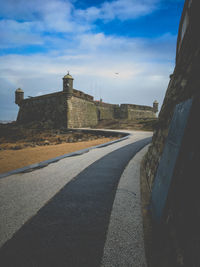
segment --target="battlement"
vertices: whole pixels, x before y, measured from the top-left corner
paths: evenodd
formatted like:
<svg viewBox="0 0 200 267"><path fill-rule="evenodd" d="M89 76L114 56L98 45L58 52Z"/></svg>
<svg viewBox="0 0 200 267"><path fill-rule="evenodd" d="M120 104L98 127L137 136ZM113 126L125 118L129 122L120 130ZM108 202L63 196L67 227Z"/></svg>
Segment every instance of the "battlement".
<svg viewBox="0 0 200 267"><path fill-rule="evenodd" d="M120 107L123 108L128 108L132 109L141 110L153 111L153 107L143 105L129 104L121 104Z"/></svg>
<svg viewBox="0 0 200 267"><path fill-rule="evenodd" d="M63 91L43 95L39 96L31 97L25 99L23 98L24 94L23 90L19 87L15 92L15 103L20 106L17 121L21 123L26 123L34 121L40 122L55 127L66 127L71 128L96 126L100 120L126 119L131 120L138 118L155 118L157 110L158 104L155 100L153 106L154 107L130 104L120 104L122 105L106 103L101 100L95 102L94 97L79 90L73 88L73 78L69 73L63 77Z"/></svg>
<svg viewBox="0 0 200 267"><path fill-rule="evenodd" d="M67 94L66 93L62 91L57 92L38 96L31 97L33 96L23 99L23 103L27 102L36 101L42 99L40 100L51 98L62 96Z"/></svg>
<svg viewBox="0 0 200 267"><path fill-rule="evenodd" d="M95 105L103 107L119 107L119 105L118 104L114 104L106 103L101 101L95 100L94 103Z"/></svg>
<svg viewBox="0 0 200 267"><path fill-rule="evenodd" d="M94 99L94 97L88 94L86 94L83 92L79 90L73 89L73 95L74 97L78 97L86 100L93 101Z"/></svg>

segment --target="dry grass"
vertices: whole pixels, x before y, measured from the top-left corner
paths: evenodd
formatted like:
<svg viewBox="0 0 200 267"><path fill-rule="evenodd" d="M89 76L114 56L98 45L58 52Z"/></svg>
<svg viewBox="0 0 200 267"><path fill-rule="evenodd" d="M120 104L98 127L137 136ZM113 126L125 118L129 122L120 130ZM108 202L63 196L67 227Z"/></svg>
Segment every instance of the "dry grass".
<svg viewBox="0 0 200 267"><path fill-rule="evenodd" d="M26 166L31 164L36 163L68 153L72 152L93 146L108 142L118 138L101 138L95 140L85 141L73 143L65 143L54 145L47 145L43 146L29 147L17 150L13 150L9 149L0 151L0 173L8 172L9 171Z"/></svg>

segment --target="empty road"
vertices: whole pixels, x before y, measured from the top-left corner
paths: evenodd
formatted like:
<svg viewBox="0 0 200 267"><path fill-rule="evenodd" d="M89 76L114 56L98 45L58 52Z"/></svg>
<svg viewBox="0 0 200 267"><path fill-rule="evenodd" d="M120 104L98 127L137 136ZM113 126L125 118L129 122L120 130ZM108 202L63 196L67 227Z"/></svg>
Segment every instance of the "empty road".
<svg viewBox="0 0 200 267"><path fill-rule="evenodd" d="M24 267L35 266L39 266L43 267L50 266L85 266L90 267L100 266L104 257L103 266L117 266L110 264L104 255L105 253L104 248L108 231L113 204L115 197L118 183L128 163L136 154L140 149L150 142L151 133L147 132L132 131L130 137L126 140L105 147L93 149L87 153L78 156L66 158L51 164L44 168L35 170L33 172L16 174L0 179L0 212L1 216L0 221L0 266Z"/></svg>

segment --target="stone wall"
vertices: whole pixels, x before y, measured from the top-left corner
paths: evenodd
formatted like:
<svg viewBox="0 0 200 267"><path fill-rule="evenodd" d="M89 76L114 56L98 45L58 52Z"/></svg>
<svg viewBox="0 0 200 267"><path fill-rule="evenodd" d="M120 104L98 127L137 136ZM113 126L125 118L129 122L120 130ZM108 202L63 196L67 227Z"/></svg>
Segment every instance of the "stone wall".
<svg viewBox="0 0 200 267"><path fill-rule="evenodd" d="M177 42L176 63L173 74L170 77L169 83L161 110L159 115L157 127L154 133L152 143L143 161L141 168L144 178L148 185L150 195L153 188L154 181L165 144L175 107L178 104L192 98L194 103L196 103L196 107L192 109L188 123L177 159L166 201L161 221L158 226L154 221L153 228L153 244L152 246L155 250L155 254L151 253L151 258L155 258L155 262L149 266L158 267L175 266L177 267L200 266L200 256L199 252L200 244L200 233L199 226L200 222L199 205L200 200L199 193L199 146L199 121L198 123L200 96L198 95L200 86L200 40L199 29L200 21L199 10L200 12L199 0L186 0L181 18ZM159 178L157 175L158 182L159 184Z"/></svg>
<svg viewBox="0 0 200 267"><path fill-rule="evenodd" d="M46 125L54 127L66 127L67 123L67 118L66 113L67 115L66 102L66 93L62 92L57 92L59 93L55 93L36 97L32 97L27 99L24 99L20 105L20 109L18 114L17 121L22 124L24 124L34 122L41 122L43 126L44 125L47 124Z"/></svg>
<svg viewBox="0 0 200 267"><path fill-rule="evenodd" d="M137 119L154 118L156 117L156 113L154 111L153 107L139 105L127 104L123 104L119 105L111 104L100 102L95 102L95 103L97 107L98 120L105 120L120 119L133 120Z"/></svg>
<svg viewBox="0 0 200 267"><path fill-rule="evenodd" d="M89 127L96 126L98 122L97 117L97 112L96 107L93 101L86 100L85 98L77 97L74 96L67 100L67 112L68 122L67 124L68 128L74 128Z"/></svg>
<svg viewBox="0 0 200 267"><path fill-rule="evenodd" d="M93 101L94 100L93 96L86 94L84 92L74 89L73 90L73 95L74 97L78 97L86 100Z"/></svg>
<svg viewBox="0 0 200 267"><path fill-rule="evenodd" d="M195 95L198 91L200 87L200 76L199 72L200 68L200 41L199 32L200 18L198 14L199 9L197 0L187 1L186 0L180 23L178 39L177 40L177 46L176 65L173 73L170 77L169 83L161 110L159 114L157 129L154 133L153 137L153 141L146 156L146 164L145 162L146 176L151 189L153 183L157 168L164 146L172 116L174 111L174 107L179 103L184 101L190 98ZM186 29L183 33L183 25L185 21L186 15L187 14L189 21Z"/></svg>
<svg viewBox="0 0 200 267"><path fill-rule="evenodd" d="M119 105L114 105L106 103L100 102L95 101L95 103L97 110L98 119L99 121L102 120L110 120L115 119L115 110L118 106Z"/></svg>
<svg viewBox="0 0 200 267"><path fill-rule="evenodd" d="M15 93L16 95L16 102L20 107L20 108L17 120L20 123L40 122L43 125L48 125L51 127L66 127L70 128L85 127L92 127L97 125L98 121L105 120L123 119L128 120L132 120L140 118L153 118L156 116L156 112L153 107L127 104L118 105L106 103L99 101L94 101L94 97L83 92L72 88L69 91L67 79L73 82L73 78L68 74L64 79L63 91L51 94L25 99L21 98L22 90L18 88ZM71 78L66 78L68 75Z"/></svg>
<svg viewBox="0 0 200 267"><path fill-rule="evenodd" d="M154 112L153 107L152 107L137 105L135 105L130 104L126 105L127 107L128 119L130 120L139 119L143 118L141 119L150 118L154 118L156 117L156 113Z"/></svg>

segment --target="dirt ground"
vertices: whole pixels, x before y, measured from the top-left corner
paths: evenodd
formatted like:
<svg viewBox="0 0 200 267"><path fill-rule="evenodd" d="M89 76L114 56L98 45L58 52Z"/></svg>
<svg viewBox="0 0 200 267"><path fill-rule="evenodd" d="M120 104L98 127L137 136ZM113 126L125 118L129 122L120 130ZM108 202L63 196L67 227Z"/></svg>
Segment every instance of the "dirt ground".
<svg viewBox="0 0 200 267"><path fill-rule="evenodd" d="M29 125L19 125L15 122L11 123L3 124L0 123L0 173L8 172L9 171L46 160L72 152L111 141L122 137L121 133L117 134L114 134L107 132L89 131L75 130L63 128L63 129L44 128L40 128L37 124Z"/></svg>
<svg viewBox="0 0 200 267"><path fill-rule="evenodd" d="M157 126L158 121L157 118L150 119L146 118L147 119L124 120L126 119L101 120L95 128L104 129L124 129L135 130L150 131L154 131L154 130Z"/></svg>
<svg viewBox="0 0 200 267"><path fill-rule="evenodd" d="M99 139L87 141L78 142L70 143L64 143L53 145L38 146L32 147L28 147L17 150L8 149L4 150L0 150L0 173L8 172L9 171L26 166L31 164L36 163L68 153L72 152L93 146L108 142L118 138L99 138Z"/></svg>

